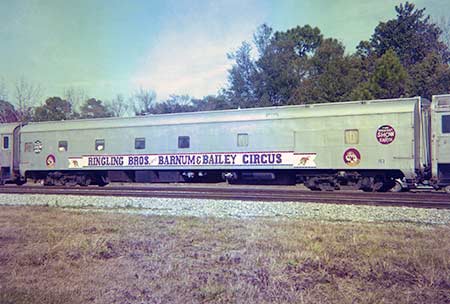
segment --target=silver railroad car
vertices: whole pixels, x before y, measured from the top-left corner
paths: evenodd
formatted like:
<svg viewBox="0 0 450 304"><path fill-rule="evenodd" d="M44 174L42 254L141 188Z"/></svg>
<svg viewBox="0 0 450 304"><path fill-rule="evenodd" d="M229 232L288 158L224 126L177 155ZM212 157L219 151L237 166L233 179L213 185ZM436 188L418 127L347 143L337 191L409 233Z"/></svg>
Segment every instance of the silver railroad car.
<svg viewBox="0 0 450 304"><path fill-rule="evenodd" d="M429 117L430 113L429 102L419 97L394 99L233 110L157 115L127 118L114 118L55 122L31 123L21 128L20 176L37 179L45 179L47 184L71 183L86 184L92 183L105 184L110 180L149 181L216 181L226 178L231 182L260 183L284 183L291 184L302 182L312 190L328 190L337 189L344 185L352 185L366 191L387 190L395 185L395 180L402 180L404 185L411 187L425 179L430 170Z"/></svg>
<svg viewBox="0 0 450 304"><path fill-rule="evenodd" d="M14 181L18 183L24 182L20 175L19 170L19 161L20 157L19 153L19 140L21 124L17 123L5 123L0 125L0 142L1 146L0 159L0 165L1 171L0 180L0 184L4 184L5 182Z"/></svg>
<svg viewBox="0 0 450 304"><path fill-rule="evenodd" d="M432 175L431 180L435 187L444 187L447 192L450 193L450 117L450 95L440 95L436 96L433 96L431 121L432 129L431 143L432 157Z"/></svg>

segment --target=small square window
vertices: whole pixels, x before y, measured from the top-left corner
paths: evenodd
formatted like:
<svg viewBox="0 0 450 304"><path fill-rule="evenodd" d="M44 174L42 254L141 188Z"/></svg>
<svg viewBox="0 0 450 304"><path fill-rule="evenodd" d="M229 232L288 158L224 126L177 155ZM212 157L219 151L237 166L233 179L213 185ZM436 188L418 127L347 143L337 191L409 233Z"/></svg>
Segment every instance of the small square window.
<svg viewBox="0 0 450 304"><path fill-rule="evenodd" d="M105 148L105 140L103 139L99 139L95 140L95 150L98 151L103 151Z"/></svg>
<svg viewBox="0 0 450 304"><path fill-rule="evenodd" d="M5 149L5 150L9 149L9 136L3 136L3 149Z"/></svg>
<svg viewBox="0 0 450 304"><path fill-rule="evenodd" d="M345 131L345 144L358 144L359 142L359 130L357 129L348 129L346 130Z"/></svg>
<svg viewBox="0 0 450 304"><path fill-rule="evenodd" d="M145 149L146 144L145 139L146 138L135 138L135 149Z"/></svg>
<svg viewBox="0 0 450 304"><path fill-rule="evenodd" d="M67 151L68 149L68 142L66 141L59 141L58 144L58 151L63 152Z"/></svg>
<svg viewBox="0 0 450 304"><path fill-rule="evenodd" d="M190 137L188 136L179 136L178 139L178 148L182 148L181 149L185 148L189 148L190 146Z"/></svg>
<svg viewBox="0 0 450 304"><path fill-rule="evenodd" d="M34 146L32 142L26 142L24 146L24 152L33 152L33 148Z"/></svg>
<svg viewBox="0 0 450 304"><path fill-rule="evenodd" d="M442 133L450 133L450 115L443 115L442 118Z"/></svg>
<svg viewBox="0 0 450 304"><path fill-rule="evenodd" d="M249 143L248 134L246 133L239 133L241 134L237 134L237 146L240 147L247 147Z"/></svg>

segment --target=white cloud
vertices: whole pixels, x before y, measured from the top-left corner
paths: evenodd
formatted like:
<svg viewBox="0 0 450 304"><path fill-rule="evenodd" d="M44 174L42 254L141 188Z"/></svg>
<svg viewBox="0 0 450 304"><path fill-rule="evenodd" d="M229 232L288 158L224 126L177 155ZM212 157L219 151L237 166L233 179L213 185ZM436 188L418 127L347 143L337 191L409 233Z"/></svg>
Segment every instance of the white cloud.
<svg viewBox="0 0 450 304"><path fill-rule="evenodd" d="M174 16L175 21L164 26L160 32L158 39L151 39L157 42L150 48L147 56L140 67L136 72L132 80L132 84L135 88L142 87L155 90L159 99L165 99L171 94L188 94L194 97L202 97L209 94L216 94L221 87L225 86L227 79L227 71L232 64L227 58L226 54L239 46L243 40L251 40L254 31L258 25L264 22L262 12L258 12L255 5L252 11L237 7L238 3L232 3L227 0L220 4L215 3L213 8L205 8L204 12L197 11L195 15L189 14L185 16L180 15Z"/></svg>
<svg viewBox="0 0 450 304"><path fill-rule="evenodd" d="M164 41L160 41L157 48L154 48L148 56L147 61L138 72L137 75L133 81L135 86L149 88L155 90L160 98L165 98L170 94L188 94L200 97L207 94L216 93L219 87L225 83L226 79L226 72L230 64L226 58L227 44L220 45L212 43L207 39L199 38L183 41L183 37L175 33L172 37L167 37Z"/></svg>

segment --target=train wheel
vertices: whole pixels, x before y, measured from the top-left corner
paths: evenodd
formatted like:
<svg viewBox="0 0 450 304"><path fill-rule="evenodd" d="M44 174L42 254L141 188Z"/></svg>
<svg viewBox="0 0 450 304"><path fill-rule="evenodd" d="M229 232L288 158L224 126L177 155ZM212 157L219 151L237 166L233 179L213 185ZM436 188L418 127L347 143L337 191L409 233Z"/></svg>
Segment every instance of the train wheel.
<svg viewBox="0 0 450 304"><path fill-rule="evenodd" d="M77 177L77 181L80 186L89 186L91 183L91 178L88 176L86 176L82 175L84 176L79 176Z"/></svg>
<svg viewBox="0 0 450 304"><path fill-rule="evenodd" d="M448 194L450 194L450 185L447 185L444 189L444 191Z"/></svg>
<svg viewBox="0 0 450 304"><path fill-rule="evenodd" d="M336 187L330 183L327 182L323 182L318 185L318 187L319 187L321 191L332 191L336 190Z"/></svg>
<svg viewBox="0 0 450 304"><path fill-rule="evenodd" d="M15 181L16 185L20 185L18 186L24 185L27 181L28 180L24 177L20 177Z"/></svg>
<svg viewBox="0 0 450 304"><path fill-rule="evenodd" d="M381 182L383 184L378 188L377 192L387 192L391 190L392 188L396 186L396 182L392 180L385 180Z"/></svg>
<svg viewBox="0 0 450 304"><path fill-rule="evenodd" d="M393 192L400 192L404 191L404 189L401 183L402 182L396 181L395 180L395 185L388 191Z"/></svg>
<svg viewBox="0 0 450 304"><path fill-rule="evenodd" d="M69 187L73 187L77 185L78 183L76 178L72 177L69 177L64 179L64 185Z"/></svg>
<svg viewBox="0 0 450 304"><path fill-rule="evenodd" d="M97 186L103 187L110 183L110 180L108 176L102 175L101 175L98 180L97 184L99 185Z"/></svg>
<svg viewBox="0 0 450 304"><path fill-rule="evenodd" d="M318 178L316 177L308 177L304 183L305 188L306 187L312 191L319 191L323 190L319 187Z"/></svg>
<svg viewBox="0 0 450 304"><path fill-rule="evenodd" d="M373 177L363 177L361 181L360 188L362 191L367 192L373 192L374 190L374 186Z"/></svg>
<svg viewBox="0 0 450 304"><path fill-rule="evenodd" d="M43 185L46 186L52 186L56 185L54 183L54 179L47 175L43 182Z"/></svg>
<svg viewBox="0 0 450 304"><path fill-rule="evenodd" d="M98 186L101 187L103 187L107 185L108 183L109 185L109 178L107 177L103 177L103 176L99 179L98 184Z"/></svg>

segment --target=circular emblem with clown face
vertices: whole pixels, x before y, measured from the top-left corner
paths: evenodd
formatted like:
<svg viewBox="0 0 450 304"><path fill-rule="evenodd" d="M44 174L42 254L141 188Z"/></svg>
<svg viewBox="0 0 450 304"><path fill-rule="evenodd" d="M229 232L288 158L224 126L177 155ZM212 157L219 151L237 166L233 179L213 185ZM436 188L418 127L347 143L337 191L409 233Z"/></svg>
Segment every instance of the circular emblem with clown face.
<svg viewBox="0 0 450 304"><path fill-rule="evenodd" d="M46 165L48 168L52 168L55 167L56 159L54 155L51 154L47 156L46 161Z"/></svg>
<svg viewBox="0 0 450 304"><path fill-rule="evenodd" d="M343 159L346 164L346 165L351 166L351 167L356 166L360 163L361 159L361 155L359 151L357 149L353 148L349 148L344 152Z"/></svg>

